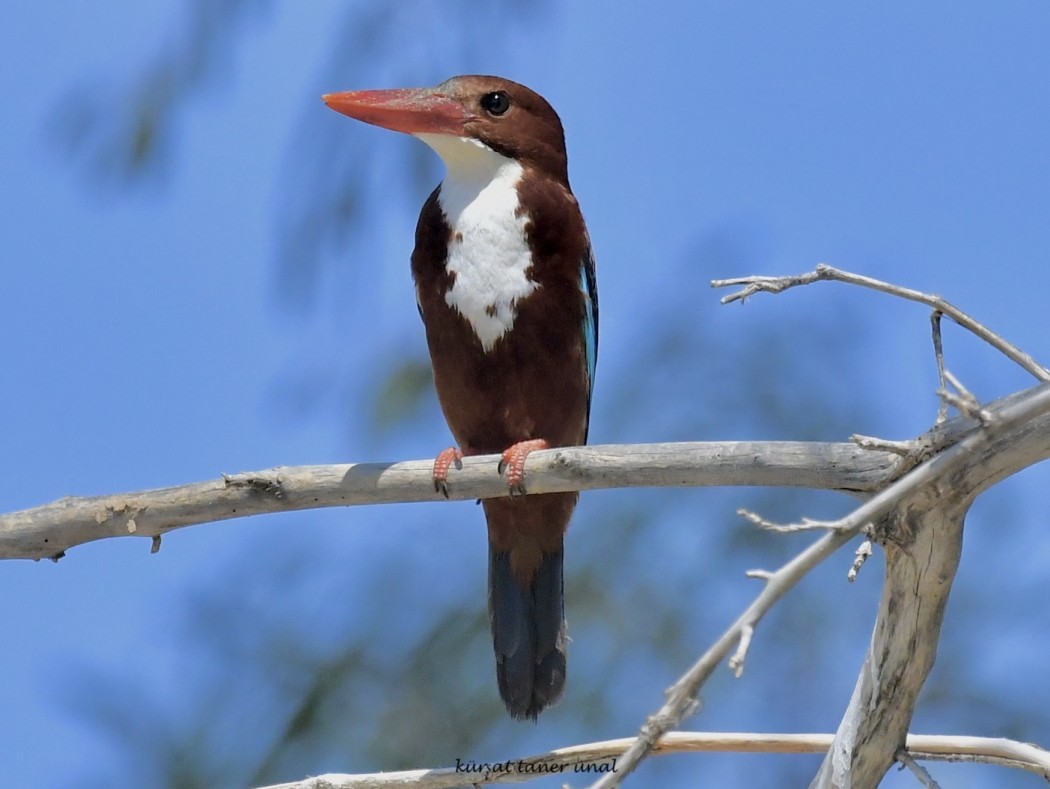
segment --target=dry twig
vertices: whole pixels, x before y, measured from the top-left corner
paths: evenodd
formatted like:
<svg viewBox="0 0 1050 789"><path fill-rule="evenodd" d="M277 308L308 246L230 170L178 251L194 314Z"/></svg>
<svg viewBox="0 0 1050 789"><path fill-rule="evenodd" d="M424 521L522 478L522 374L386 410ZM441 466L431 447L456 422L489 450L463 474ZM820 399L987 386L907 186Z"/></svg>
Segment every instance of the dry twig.
<svg viewBox="0 0 1050 789"><path fill-rule="evenodd" d="M1026 370L1041 382L1050 382L1050 371L1038 363L1030 356L939 296L898 286L868 277L837 269L821 262L813 271L798 275L775 277L754 276L712 280L712 287L719 288L743 285L743 289L720 299L723 304L744 300L759 292L780 293L793 287L810 284L819 281L838 281L871 289L912 301L924 304L945 315L995 348Z"/></svg>

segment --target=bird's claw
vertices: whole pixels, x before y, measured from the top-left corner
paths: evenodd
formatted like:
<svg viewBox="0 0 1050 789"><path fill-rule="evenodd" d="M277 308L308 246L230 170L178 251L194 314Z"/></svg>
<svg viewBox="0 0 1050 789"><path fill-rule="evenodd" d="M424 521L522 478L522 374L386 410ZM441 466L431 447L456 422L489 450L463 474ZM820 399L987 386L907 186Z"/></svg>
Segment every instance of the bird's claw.
<svg viewBox="0 0 1050 789"><path fill-rule="evenodd" d="M432 477L435 492L440 494L449 499L449 490L447 480L449 469L454 464L457 469L462 467L463 452L456 447L450 447L440 452L434 462Z"/></svg>
<svg viewBox="0 0 1050 789"><path fill-rule="evenodd" d="M549 448L547 441L542 439L534 439L516 443L503 452L498 467L498 473L502 475L505 473L510 496L527 494L524 483L525 473L524 469L526 458L531 451Z"/></svg>

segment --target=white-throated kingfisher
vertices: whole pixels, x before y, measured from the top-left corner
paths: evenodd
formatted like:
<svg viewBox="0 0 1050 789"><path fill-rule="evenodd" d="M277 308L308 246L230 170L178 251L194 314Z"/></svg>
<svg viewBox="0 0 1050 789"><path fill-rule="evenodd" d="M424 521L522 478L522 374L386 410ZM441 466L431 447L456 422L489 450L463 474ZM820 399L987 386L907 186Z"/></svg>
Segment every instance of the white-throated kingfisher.
<svg viewBox="0 0 1050 789"><path fill-rule="evenodd" d="M563 129L559 117L544 98L520 84L492 76L458 76L429 89L378 90L328 94L323 99L330 108L361 121L416 136L441 155L447 175L425 203L419 217L411 263L419 311L423 319L439 401L458 447L443 451L434 463L435 488L447 494L449 467L464 455L502 453L499 471L504 473L512 495L524 493L524 463L530 450L586 443L597 347L598 307L593 254L581 211L569 185ZM566 629L563 599L563 538L578 497L575 492L484 499L489 539L489 610L500 694L513 718L532 719L562 695L566 674Z"/></svg>

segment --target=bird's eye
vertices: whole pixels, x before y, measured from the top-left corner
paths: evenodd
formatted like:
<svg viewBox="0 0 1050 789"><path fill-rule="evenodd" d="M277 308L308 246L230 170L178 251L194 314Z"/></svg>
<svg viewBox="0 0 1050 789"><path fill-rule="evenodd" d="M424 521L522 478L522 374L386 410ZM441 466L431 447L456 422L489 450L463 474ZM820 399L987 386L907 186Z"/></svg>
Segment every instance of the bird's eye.
<svg viewBox="0 0 1050 789"><path fill-rule="evenodd" d="M507 112L511 104L510 98L507 93L501 91L497 91L483 95L480 101L481 106L485 111L494 116L500 116Z"/></svg>

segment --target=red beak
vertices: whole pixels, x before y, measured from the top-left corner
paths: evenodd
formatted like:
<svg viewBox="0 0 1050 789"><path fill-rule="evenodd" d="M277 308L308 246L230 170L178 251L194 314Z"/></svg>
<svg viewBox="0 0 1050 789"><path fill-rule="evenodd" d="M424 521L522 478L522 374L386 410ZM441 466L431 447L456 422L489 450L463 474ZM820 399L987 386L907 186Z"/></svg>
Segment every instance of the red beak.
<svg viewBox="0 0 1050 789"><path fill-rule="evenodd" d="M460 102L429 89L395 89L362 91L327 94L322 97L328 107L352 118L388 129L409 134L424 133L452 134L462 136L466 134L464 124L474 117Z"/></svg>

